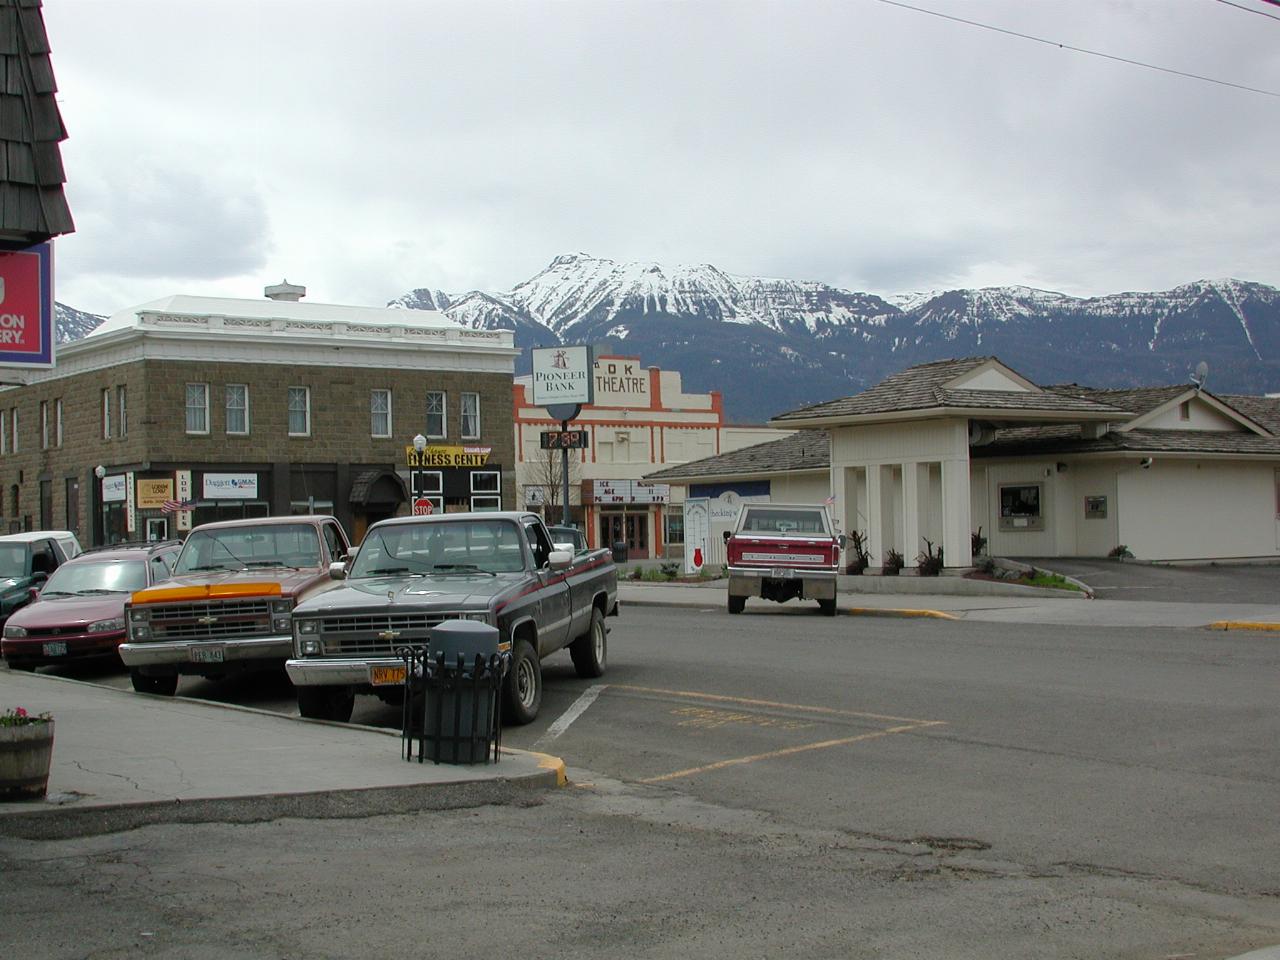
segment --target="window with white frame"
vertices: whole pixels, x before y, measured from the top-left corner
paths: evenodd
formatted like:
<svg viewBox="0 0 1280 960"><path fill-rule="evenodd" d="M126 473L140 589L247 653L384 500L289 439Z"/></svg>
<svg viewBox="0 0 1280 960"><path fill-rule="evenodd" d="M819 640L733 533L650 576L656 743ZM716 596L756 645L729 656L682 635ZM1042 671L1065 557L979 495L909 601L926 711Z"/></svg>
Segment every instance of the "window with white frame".
<svg viewBox="0 0 1280 960"><path fill-rule="evenodd" d="M443 438L447 436L446 423L446 394L442 391L428 391L427 396L426 416L427 426L427 437L433 439Z"/></svg>
<svg viewBox="0 0 1280 960"><path fill-rule="evenodd" d="M426 470L414 468L411 472L411 492L414 499L425 498L431 502L433 513L444 513L443 480L443 473L439 471Z"/></svg>
<svg viewBox="0 0 1280 960"><path fill-rule="evenodd" d="M471 510L476 511L494 511L501 510L501 480L499 471L481 471L477 470L472 472L470 476L471 490Z"/></svg>
<svg viewBox="0 0 1280 960"><path fill-rule="evenodd" d="M12 443L11 448L13 453L19 453L19 409L15 406L12 410L12 428L11 439Z"/></svg>
<svg viewBox="0 0 1280 960"><path fill-rule="evenodd" d="M49 445L49 413L47 401L40 401L40 408L41 436L41 445L42 449L48 449Z"/></svg>
<svg viewBox="0 0 1280 960"><path fill-rule="evenodd" d="M288 387L287 401L288 411L288 432L289 436L301 437L310 436L310 391L308 386Z"/></svg>
<svg viewBox="0 0 1280 960"><path fill-rule="evenodd" d="M999 484L999 500L1000 504L999 527L1002 531L1036 531L1044 529L1044 485L1038 482Z"/></svg>
<svg viewBox="0 0 1280 960"><path fill-rule="evenodd" d="M107 440L111 439L111 423L112 419L111 408L111 393L109 388L105 388L100 391L101 405L101 415L102 439Z"/></svg>
<svg viewBox="0 0 1280 960"><path fill-rule="evenodd" d="M370 394L371 436L377 438L389 438L392 434L392 394L390 389L373 389Z"/></svg>
<svg viewBox="0 0 1280 960"><path fill-rule="evenodd" d="M127 434L128 427L127 416L127 388L124 384L116 387L117 401L117 411L118 419L117 426L118 436L124 438Z"/></svg>
<svg viewBox="0 0 1280 960"><path fill-rule="evenodd" d="M185 431L189 434L207 434L209 430L209 387L207 383L187 383L185 395Z"/></svg>
<svg viewBox="0 0 1280 960"><path fill-rule="evenodd" d="M54 402L55 420L55 446L60 447L63 445L63 402L61 398L57 398Z"/></svg>
<svg viewBox="0 0 1280 960"><path fill-rule="evenodd" d="M8 423L8 418L5 411L0 410L0 453L8 454L9 450L9 445L8 440L9 436ZM1278 515L1280 515L1280 507L1278 507Z"/></svg>
<svg viewBox="0 0 1280 960"><path fill-rule="evenodd" d="M250 431L248 388L247 384L225 384L225 395L226 433L232 435L247 435Z"/></svg>
<svg viewBox="0 0 1280 960"><path fill-rule="evenodd" d="M478 439L480 435L480 394L465 392L461 394L461 438L466 439Z"/></svg>

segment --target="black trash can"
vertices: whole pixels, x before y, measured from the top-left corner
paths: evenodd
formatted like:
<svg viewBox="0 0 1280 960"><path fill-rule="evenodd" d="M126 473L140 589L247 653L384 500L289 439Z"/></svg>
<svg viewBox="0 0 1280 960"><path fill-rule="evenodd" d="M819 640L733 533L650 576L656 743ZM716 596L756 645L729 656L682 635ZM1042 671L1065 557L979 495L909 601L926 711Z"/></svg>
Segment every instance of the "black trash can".
<svg viewBox="0 0 1280 960"><path fill-rule="evenodd" d="M628 560L628 549L625 541L614 541L612 545L612 559L615 564L624 563Z"/></svg>
<svg viewBox="0 0 1280 960"><path fill-rule="evenodd" d="M495 627L476 621L448 620L431 629L428 648L406 648L400 652L406 663L406 688L403 707L402 754L408 760L465 764L499 762L501 710L500 688L510 656L499 652L500 633Z"/></svg>

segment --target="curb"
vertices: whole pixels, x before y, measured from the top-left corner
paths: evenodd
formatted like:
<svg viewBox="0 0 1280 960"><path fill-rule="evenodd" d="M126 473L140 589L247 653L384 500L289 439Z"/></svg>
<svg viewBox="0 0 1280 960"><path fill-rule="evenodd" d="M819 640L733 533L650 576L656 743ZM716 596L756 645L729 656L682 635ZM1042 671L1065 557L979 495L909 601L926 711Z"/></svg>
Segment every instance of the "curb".
<svg viewBox="0 0 1280 960"><path fill-rule="evenodd" d="M1224 631L1231 630L1266 631L1280 631L1280 622L1220 620L1207 624L1206 629L1220 630Z"/></svg>
<svg viewBox="0 0 1280 960"><path fill-rule="evenodd" d="M927 618L945 620L957 620L962 619L953 614L942 611L928 609L848 607L844 612L856 616L873 616L903 618Z"/></svg>

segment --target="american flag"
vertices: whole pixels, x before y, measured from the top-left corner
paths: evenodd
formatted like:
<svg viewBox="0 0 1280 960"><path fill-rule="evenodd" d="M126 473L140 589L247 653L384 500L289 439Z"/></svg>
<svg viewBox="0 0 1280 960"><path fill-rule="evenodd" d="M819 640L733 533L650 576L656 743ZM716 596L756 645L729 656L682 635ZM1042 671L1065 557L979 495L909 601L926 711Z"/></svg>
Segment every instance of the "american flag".
<svg viewBox="0 0 1280 960"><path fill-rule="evenodd" d="M170 514L191 509L195 506L195 501L191 500L181 500L169 499L164 501L161 508L162 512L166 514Z"/></svg>

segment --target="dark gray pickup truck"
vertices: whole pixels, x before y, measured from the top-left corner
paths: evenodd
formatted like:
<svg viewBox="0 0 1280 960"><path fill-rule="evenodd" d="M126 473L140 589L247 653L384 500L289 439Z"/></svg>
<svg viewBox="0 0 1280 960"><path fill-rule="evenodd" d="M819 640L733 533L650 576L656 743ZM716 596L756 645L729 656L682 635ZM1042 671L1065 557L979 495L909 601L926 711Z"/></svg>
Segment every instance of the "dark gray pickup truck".
<svg viewBox="0 0 1280 960"><path fill-rule="evenodd" d="M617 572L607 549L574 555L556 548L537 514L484 512L395 518L371 526L352 562L334 565L331 574L345 583L298 605L293 611L294 651L285 666L296 689L300 714L308 718L349 721L357 693L375 693L390 703L403 692L404 663L394 651L415 644L426 645L432 628L446 619L472 619L498 627L501 647L512 652L511 669L504 683L504 721L521 724L536 718L542 697L541 659L567 646L580 677L602 676L606 662L606 616L617 614Z"/></svg>

